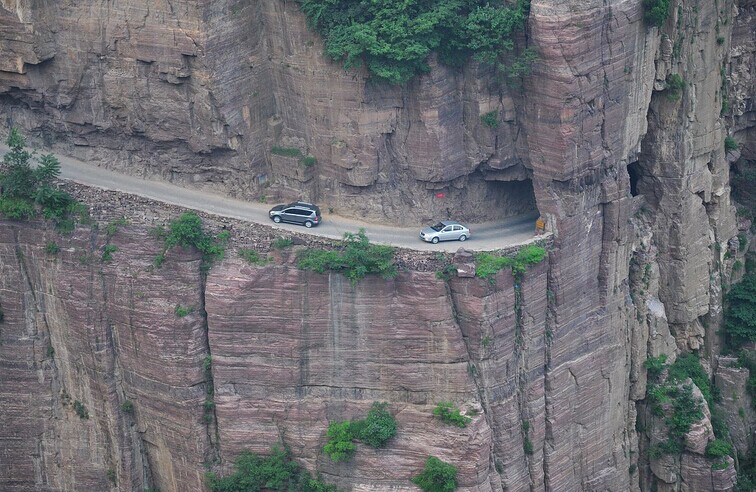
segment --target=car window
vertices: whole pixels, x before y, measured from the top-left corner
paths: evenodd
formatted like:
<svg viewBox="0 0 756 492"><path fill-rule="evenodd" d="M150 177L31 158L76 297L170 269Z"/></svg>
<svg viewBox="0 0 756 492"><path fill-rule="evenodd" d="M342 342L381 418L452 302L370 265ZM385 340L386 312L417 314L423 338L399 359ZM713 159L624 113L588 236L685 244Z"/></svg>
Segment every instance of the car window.
<svg viewBox="0 0 756 492"><path fill-rule="evenodd" d="M439 223L436 224L430 227L437 232L441 231L444 227L444 224L439 222Z"/></svg>
<svg viewBox="0 0 756 492"><path fill-rule="evenodd" d="M448 227L444 228L443 232L450 232L452 230L452 226L446 226Z"/></svg>
<svg viewBox="0 0 756 492"><path fill-rule="evenodd" d="M453 229L455 231L460 231L462 230L461 226L454 226Z"/></svg>

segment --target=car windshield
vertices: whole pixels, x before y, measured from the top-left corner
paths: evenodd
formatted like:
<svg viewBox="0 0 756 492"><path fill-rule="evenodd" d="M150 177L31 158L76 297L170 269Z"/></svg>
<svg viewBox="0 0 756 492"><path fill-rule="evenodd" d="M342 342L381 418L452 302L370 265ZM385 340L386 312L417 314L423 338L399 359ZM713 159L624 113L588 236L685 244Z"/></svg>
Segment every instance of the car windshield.
<svg viewBox="0 0 756 492"><path fill-rule="evenodd" d="M430 227L435 231L438 232L442 230L445 226L442 222L440 222Z"/></svg>

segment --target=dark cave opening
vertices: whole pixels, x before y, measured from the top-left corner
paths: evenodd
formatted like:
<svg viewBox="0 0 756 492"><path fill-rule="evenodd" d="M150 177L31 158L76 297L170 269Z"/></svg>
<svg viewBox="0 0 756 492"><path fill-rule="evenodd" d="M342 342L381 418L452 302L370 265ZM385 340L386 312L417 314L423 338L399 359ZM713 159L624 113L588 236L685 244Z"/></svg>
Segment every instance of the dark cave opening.
<svg viewBox="0 0 756 492"><path fill-rule="evenodd" d="M629 175L630 181L630 191L631 195L635 197L639 195L638 186L641 176L641 167L638 161L631 163L627 166L627 170Z"/></svg>

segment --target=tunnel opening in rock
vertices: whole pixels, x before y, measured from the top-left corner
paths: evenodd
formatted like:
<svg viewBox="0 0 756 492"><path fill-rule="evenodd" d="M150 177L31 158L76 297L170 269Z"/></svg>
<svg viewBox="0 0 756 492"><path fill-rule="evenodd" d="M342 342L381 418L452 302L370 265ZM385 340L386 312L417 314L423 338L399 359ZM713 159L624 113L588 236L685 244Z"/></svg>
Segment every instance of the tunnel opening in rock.
<svg viewBox="0 0 756 492"><path fill-rule="evenodd" d="M476 218L482 221L511 217L521 215L539 216L532 180L526 179L513 181L487 181L487 192L485 198L480 204L481 208L480 213Z"/></svg>
<svg viewBox="0 0 756 492"><path fill-rule="evenodd" d="M639 191L638 186L641 176L641 168L639 162L635 162L631 163L627 166L627 170L629 175L630 181L630 192L632 196L639 196Z"/></svg>

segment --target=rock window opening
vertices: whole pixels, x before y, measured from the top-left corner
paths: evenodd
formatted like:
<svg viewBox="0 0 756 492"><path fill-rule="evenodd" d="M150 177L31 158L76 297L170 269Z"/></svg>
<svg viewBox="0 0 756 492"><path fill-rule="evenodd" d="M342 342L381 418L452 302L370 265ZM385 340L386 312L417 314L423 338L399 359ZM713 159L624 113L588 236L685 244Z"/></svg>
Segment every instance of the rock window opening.
<svg viewBox="0 0 756 492"><path fill-rule="evenodd" d="M630 181L630 192L632 196L639 196L638 185L640 180L641 174L641 170L639 162L633 162L627 166L627 170L629 175Z"/></svg>

